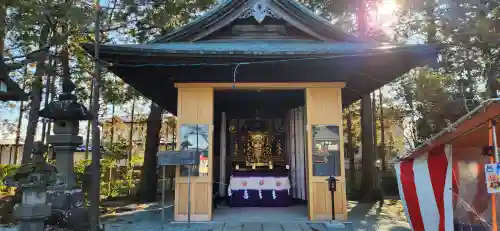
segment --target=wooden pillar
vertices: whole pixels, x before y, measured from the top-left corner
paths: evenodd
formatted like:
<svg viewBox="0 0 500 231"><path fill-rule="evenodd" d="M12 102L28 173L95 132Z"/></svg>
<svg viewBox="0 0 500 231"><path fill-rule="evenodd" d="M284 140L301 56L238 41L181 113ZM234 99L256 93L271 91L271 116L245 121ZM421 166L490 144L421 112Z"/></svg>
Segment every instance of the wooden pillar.
<svg viewBox="0 0 500 231"><path fill-rule="evenodd" d="M306 95L307 144L308 194L308 216L310 220L332 220L331 196L326 176L313 176L312 164L313 150L313 146L312 125L334 125L339 126L340 146L340 176L337 177L337 190L335 193L335 214L337 220L347 220L347 206L345 180L343 129L341 92L341 88L329 87L331 88L306 88Z"/></svg>
<svg viewBox="0 0 500 231"><path fill-rule="evenodd" d="M212 218L212 185L213 145L213 102L213 88L209 87L205 88L178 87L178 105L177 148L180 148L182 140L181 128L183 124L195 125L193 124L208 125L208 141L209 145L208 158L208 174L203 176L191 176L191 221L210 221ZM188 190L187 177L181 176L180 167L176 167L175 202L174 217L175 221L187 221L188 215Z"/></svg>

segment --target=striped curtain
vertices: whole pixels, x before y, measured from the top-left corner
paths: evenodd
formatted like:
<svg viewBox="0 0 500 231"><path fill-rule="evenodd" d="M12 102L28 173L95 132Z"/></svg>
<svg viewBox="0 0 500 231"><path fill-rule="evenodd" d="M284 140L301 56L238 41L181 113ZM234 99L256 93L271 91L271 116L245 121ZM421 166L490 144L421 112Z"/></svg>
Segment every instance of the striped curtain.
<svg viewBox="0 0 500 231"><path fill-rule="evenodd" d="M429 152L415 158L395 163L395 170L397 177L400 196L409 222L414 231L454 231L453 210L452 171L453 167L451 155L451 145L445 145L434 148Z"/></svg>

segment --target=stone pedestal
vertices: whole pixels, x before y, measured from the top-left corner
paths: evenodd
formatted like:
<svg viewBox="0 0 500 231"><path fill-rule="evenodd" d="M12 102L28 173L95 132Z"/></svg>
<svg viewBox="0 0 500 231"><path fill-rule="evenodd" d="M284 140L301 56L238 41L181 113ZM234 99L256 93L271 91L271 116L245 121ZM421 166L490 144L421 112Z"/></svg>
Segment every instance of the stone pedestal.
<svg viewBox="0 0 500 231"><path fill-rule="evenodd" d="M47 199L51 204L52 210L52 214L47 223L51 225L55 225L62 228L66 228L77 231L89 231L88 210L84 205L84 195L81 189L62 189L52 188L47 191Z"/></svg>
<svg viewBox="0 0 500 231"><path fill-rule="evenodd" d="M46 219L51 216L51 206L47 202L47 194L46 192L47 186L52 185L56 180L56 170L53 166L46 163L43 157L43 154L46 150L44 145L40 143L35 143L32 160L27 164L21 166L16 172L12 182L13 186L18 186L22 192L22 202L15 205L13 213L19 220L19 231L44 231L44 223Z"/></svg>
<svg viewBox="0 0 500 231"><path fill-rule="evenodd" d="M83 143L82 137L78 136L79 129L78 128L78 121L56 121L54 124L54 130L53 128L54 135L49 136L47 139L47 143L51 144L56 156L56 166L58 173L58 177L60 181L64 184L66 189L72 189L76 187L76 178L74 170L74 152L77 146Z"/></svg>
<svg viewBox="0 0 500 231"><path fill-rule="evenodd" d="M20 222L19 231L44 231L44 223L45 219L51 215L51 207L48 203L47 205L45 187L41 186L29 187L23 187L23 195L22 204L17 204L14 208L14 216L18 218ZM29 177L42 178L41 174L34 173Z"/></svg>
<svg viewBox="0 0 500 231"><path fill-rule="evenodd" d="M54 135L49 136L47 140L53 147L56 157L56 167L58 171L57 178L58 176L59 185L49 188L48 192L48 200L52 205L52 216L49 220L49 223L64 228L69 228L73 230L88 230L88 211L84 206L84 194L81 188L80 190L76 183L76 176L74 170L74 152L77 146L82 144L82 137L78 136L78 121L55 121L54 126Z"/></svg>

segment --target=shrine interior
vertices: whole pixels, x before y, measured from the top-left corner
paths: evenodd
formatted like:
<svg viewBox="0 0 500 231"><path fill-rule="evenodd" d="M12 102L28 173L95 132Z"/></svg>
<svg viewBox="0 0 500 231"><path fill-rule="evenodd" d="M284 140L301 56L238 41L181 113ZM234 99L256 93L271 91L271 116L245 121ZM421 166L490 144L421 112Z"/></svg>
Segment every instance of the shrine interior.
<svg viewBox="0 0 500 231"><path fill-rule="evenodd" d="M217 210L225 210L229 207L272 207L296 211L297 204L306 205L306 164L305 109L305 96L303 90L263 90L255 91L234 89L232 90L216 91L214 98L215 105L214 112L214 149L213 177L214 181L213 190L215 195L214 207L217 215ZM304 206L302 217L308 216ZM296 209L287 209L292 206Z"/></svg>

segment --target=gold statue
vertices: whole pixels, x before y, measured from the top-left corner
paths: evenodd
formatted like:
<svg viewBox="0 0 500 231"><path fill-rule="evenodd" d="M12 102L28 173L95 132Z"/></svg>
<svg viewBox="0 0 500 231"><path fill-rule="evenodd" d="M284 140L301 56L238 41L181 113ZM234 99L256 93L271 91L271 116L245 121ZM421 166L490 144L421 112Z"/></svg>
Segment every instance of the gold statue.
<svg viewBox="0 0 500 231"><path fill-rule="evenodd" d="M264 134L260 133L256 133L251 136L251 144L253 152L253 155L257 163L261 163L261 157L263 157L264 152L265 140L266 136Z"/></svg>
<svg viewBox="0 0 500 231"><path fill-rule="evenodd" d="M249 137L246 153L247 157L247 166L253 165L260 166L267 166L270 162L269 153L270 150L267 150L267 134L260 132L250 132Z"/></svg>

